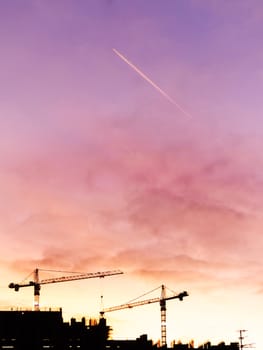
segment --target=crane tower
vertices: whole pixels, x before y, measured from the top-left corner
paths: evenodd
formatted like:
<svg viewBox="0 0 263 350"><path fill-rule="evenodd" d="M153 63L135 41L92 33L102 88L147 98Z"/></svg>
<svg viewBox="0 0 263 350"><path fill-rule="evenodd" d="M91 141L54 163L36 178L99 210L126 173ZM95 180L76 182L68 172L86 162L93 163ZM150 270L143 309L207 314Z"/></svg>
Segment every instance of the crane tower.
<svg viewBox="0 0 263 350"><path fill-rule="evenodd" d="M172 296L168 297L166 295L166 287L163 285L161 285L161 296L158 298L154 298L143 300L138 301L130 302L116 306L105 308L100 312L102 318L105 312L110 312L119 310L124 309L131 308L148 304L159 302L160 306L161 316L161 346L165 346L167 345L166 334L166 301L178 298L182 302L183 298L189 295L186 291L180 292L182 293L176 294L174 293ZM145 295L149 293L144 294Z"/></svg>
<svg viewBox="0 0 263 350"><path fill-rule="evenodd" d="M73 275L59 277L55 278L51 278L40 280L39 277L39 273L40 269L36 268L33 272L34 280L26 283L13 283L13 282L9 284L9 288L13 289L18 292L21 287L26 287L30 286L34 287L34 310L39 312L40 285L41 286L43 284L47 284L63 282L79 280L83 279L96 278L103 278L109 276L121 274L123 274L123 272L119 270L109 271L90 273L81 273ZM52 271L50 270L40 270L43 271ZM58 271L53 271L56 272Z"/></svg>

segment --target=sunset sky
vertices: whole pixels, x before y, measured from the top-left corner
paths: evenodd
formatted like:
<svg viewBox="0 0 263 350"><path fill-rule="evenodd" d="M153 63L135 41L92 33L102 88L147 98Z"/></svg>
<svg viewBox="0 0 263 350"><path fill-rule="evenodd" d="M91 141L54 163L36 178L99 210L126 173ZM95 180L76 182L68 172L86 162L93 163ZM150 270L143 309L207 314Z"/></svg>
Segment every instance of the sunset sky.
<svg viewBox="0 0 263 350"><path fill-rule="evenodd" d="M210 339L213 343L238 341L238 329L247 329L245 341L262 349L263 302L263 94L263 1L257 0L0 0L0 215L1 255L0 307L32 307L34 290L25 287L17 293L7 287L10 282L20 282L36 268L69 271L93 272L120 269L124 275L42 286L40 299L43 307L62 307L65 321L72 317L99 317L102 294L105 307L124 303L163 284L177 293L186 290L190 295L182 302L174 300L167 302L167 339L187 342L194 338L196 345ZM145 333L156 342L160 337L160 312L158 303L123 311L106 314L108 324L113 327L113 338L133 339ZM113 47L135 65L185 110L190 116L186 115L116 55Z"/></svg>

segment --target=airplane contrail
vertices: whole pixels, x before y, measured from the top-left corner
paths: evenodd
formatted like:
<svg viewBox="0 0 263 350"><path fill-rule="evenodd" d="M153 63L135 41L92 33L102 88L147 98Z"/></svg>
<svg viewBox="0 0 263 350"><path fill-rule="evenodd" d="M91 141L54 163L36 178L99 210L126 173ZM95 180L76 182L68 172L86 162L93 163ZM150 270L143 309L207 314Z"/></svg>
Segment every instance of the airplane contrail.
<svg viewBox="0 0 263 350"><path fill-rule="evenodd" d="M186 116L191 117L191 115L187 112L172 98L163 90L146 75L137 67L132 63L116 49L114 48L113 47L113 52L117 55L126 63L136 72L145 80L150 84L159 92L170 102L177 107L180 111L186 115Z"/></svg>

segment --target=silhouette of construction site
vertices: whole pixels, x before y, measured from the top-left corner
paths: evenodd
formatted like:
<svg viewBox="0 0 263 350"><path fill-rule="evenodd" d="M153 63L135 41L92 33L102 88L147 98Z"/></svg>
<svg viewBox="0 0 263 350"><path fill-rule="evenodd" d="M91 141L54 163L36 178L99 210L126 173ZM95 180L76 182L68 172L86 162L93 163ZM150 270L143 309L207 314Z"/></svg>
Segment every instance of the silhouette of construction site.
<svg viewBox="0 0 263 350"><path fill-rule="evenodd" d="M111 328L106 323L106 319L102 316L98 321L90 319L87 323L84 317L79 322L72 318L70 322L63 322L62 310L56 311L51 310L47 311L9 310L11 311L0 311L0 349L33 350L47 349L62 350L74 349L87 350L148 350L160 348L158 344L154 344L145 334L133 340L115 340L110 338ZM196 348L192 342L188 344L179 343L172 344L171 349L179 350L190 349L209 349L214 350L218 349L235 350L239 350L239 343L233 343L227 345L223 342L217 345L212 345L208 342ZM161 348L167 348L166 345Z"/></svg>
<svg viewBox="0 0 263 350"><path fill-rule="evenodd" d="M181 301L189 295L185 290L179 293L172 292L170 296L167 294L168 288L163 285L153 290L138 297L127 303L116 306L105 308L100 312L100 320L89 319L88 323L84 317L79 321L73 318L68 322L63 322L62 309L45 311L41 310L39 301L40 295L40 289L42 284L58 283L93 278L102 278L110 276L123 274L123 272L119 270L90 273L74 273L70 275L54 278L39 279L39 271L52 271L35 269L28 277L33 276L33 279L19 283L10 283L8 287L17 292L24 287L33 287L34 295L34 310L24 310L12 309L8 311L0 311L0 349L31 350L49 349L60 350L78 349L83 350L138 350L167 349L166 334L166 301L176 299ZM105 313L123 309L145 305L159 302L161 314L161 338L159 343L155 344L144 334L133 340L115 340L111 338L111 327L106 324ZM209 349L214 350L218 349L237 350L240 348L239 343L232 343L228 346L223 342L217 345L211 345L210 341L195 348L192 340L189 344L184 344L179 341L173 343L169 349L181 350L188 349ZM153 297L145 299L145 296L155 291L161 287L161 293L160 297ZM144 296L144 300L139 299Z"/></svg>

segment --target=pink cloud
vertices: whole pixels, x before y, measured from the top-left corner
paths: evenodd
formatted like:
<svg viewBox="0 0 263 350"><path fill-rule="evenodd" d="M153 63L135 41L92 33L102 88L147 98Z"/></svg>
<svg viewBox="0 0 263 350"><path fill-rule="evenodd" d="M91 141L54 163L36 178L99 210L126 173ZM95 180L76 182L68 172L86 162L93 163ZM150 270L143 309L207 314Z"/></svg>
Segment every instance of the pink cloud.
<svg viewBox="0 0 263 350"><path fill-rule="evenodd" d="M5 200L1 222L3 231L9 233L6 239L6 256L15 251L19 254L10 266L16 270L26 273L37 266L73 270L88 271L102 267L123 268L141 278L147 277L158 280L162 277L172 281L174 276L183 283L191 281L200 287L201 281L211 287L225 282L221 275L229 272L229 265L234 261L233 276L239 269L240 255L244 260L261 259L258 243L262 221L255 208L263 204L258 187L261 181L256 172L247 171L260 157L255 151L251 157L249 148L240 142L233 144L227 140L223 148L213 144L207 146L203 139L196 147L196 136L193 140L191 131L173 138L173 131L167 134L161 129L160 141L148 126L148 122L144 117L139 121L117 119L106 121L104 117L99 121L100 137L95 137L96 126L79 116L79 122L83 127L80 131L70 120L60 131L74 137L73 147L66 145L70 140L50 139L51 143L45 148L22 153L18 159L15 153L8 161L1 182ZM211 266L215 271L217 263L220 267L213 277Z"/></svg>

